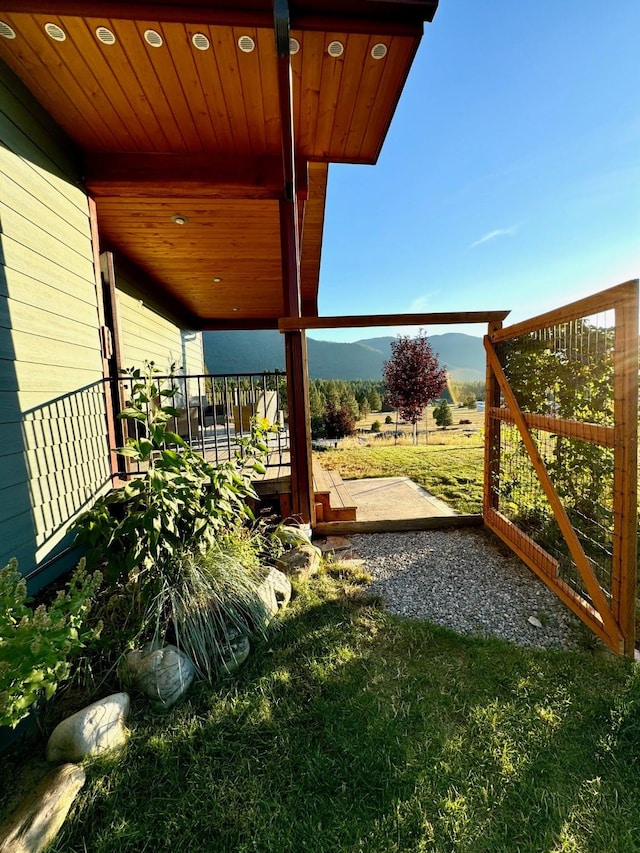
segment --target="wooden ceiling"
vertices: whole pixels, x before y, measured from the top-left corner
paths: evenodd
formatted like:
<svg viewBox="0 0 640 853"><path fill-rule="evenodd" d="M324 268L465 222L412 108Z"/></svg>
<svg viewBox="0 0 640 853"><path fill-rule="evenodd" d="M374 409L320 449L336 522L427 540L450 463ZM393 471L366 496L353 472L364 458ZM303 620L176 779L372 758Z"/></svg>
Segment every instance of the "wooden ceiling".
<svg viewBox="0 0 640 853"><path fill-rule="evenodd" d="M149 287L157 288L197 327L275 325L284 310L280 249L279 200L283 195L282 132L272 6L265 0L240 0L232 5L195 0L186 3L112 2L105 0L0 0L0 54L83 153L86 185L96 200L101 241L129 258L148 275ZM438 0L328 0L291 0L293 117L300 200L305 200L301 245L302 300L305 313L315 314L328 162L375 163L421 36L423 21L432 19Z"/></svg>

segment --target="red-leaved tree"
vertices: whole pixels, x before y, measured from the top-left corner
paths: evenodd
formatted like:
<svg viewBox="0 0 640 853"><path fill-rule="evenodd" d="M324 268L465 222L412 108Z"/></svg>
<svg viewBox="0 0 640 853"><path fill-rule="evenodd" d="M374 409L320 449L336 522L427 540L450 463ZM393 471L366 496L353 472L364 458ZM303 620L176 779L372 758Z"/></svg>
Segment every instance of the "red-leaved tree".
<svg viewBox="0 0 640 853"><path fill-rule="evenodd" d="M433 351L424 330L420 330L419 334L413 338L406 335L400 335L391 344L392 358L384 362L383 375L390 403L399 410L401 417L413 425L414 444L417 443L417 424L428 402L438 397L446 385L446 370L440 366L437 356Z"/></svg>

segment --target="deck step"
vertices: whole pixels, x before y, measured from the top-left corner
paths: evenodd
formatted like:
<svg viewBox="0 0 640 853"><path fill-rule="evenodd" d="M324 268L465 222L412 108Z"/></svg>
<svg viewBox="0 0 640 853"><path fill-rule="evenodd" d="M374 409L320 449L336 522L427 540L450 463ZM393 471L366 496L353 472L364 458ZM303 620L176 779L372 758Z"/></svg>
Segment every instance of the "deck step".
<svg viewBox="0 0 640 853"><path fill-rule="evenodd" d="M313 467L313 483L316 507L316 519L320 522L345 521L356 521L357 506L347 487L337 471L329 469L325 469L314 460Z"/></svg>

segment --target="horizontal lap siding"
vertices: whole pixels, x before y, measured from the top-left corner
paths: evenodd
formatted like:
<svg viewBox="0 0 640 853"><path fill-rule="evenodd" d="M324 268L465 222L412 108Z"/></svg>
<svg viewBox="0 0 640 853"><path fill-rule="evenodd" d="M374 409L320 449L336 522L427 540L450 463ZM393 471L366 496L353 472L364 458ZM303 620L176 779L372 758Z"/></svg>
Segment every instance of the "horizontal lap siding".
<svg viewBox="0 0 640 853"><path fill-rule="evenodd" d="M117 301L120 332L121 367L125 368L142 366L145 361L154 361L156 367L166 374L174 363L177 372L181 372L184 366L187 373L203 373L203 349L201 333L182 333L180 328L145 305L143 301L128 293L138 290L135 281L118 273L116 264Z"/></svg>
<svg viewBox="0 0 640 853"><path fill-rule="evenodd" d="M2 66L0 76L0 394L0 566L16 555L24 575L34 574L34 590L67 568L74 554L55 562L36 577L37 570L67 549L69 523L110 483L94 271L87 197L81 186L72 153L61 133L11 73Z"/></svg>
<svg viewBox="0 0 640 853"><path fill-rule="evenodd" d="M117 292L118 313L120 324L121 362L123 368L142 366L145 360L154 362L156 367L168 374L172 363L181 366L181 336L179 328L144 305L138 300L124 292Z"/></svg>

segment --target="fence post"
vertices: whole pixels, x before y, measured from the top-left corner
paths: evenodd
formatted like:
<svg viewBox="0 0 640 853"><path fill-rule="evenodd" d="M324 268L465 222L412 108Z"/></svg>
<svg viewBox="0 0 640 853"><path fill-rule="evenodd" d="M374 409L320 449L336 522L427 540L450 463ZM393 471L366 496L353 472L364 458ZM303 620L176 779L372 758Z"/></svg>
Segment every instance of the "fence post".
<svg viewBox="0 0 640 853"><path fill-rule="evenodd" d="M496 377L492 369L487 354L486 365L485 417L484 484L483 507L483 515L489 508L498 510L498 494L497 487L500 465L500 422L491 416L492 408L500 406L500 388ZM488 339L503 326L502 321L495 321L488 324L487 335Z"/></svg>
<svg viewBox="0 0 640 853"><path fill-rule="evenodd" d="M636 606L637 563L637 435L638 413L638 280L627 284L622 301L616 306L615 317L614 382L614 415L615 435L614 468L614 529L612 577L614 611L623 637L625 656L634 657Z"/></svg>

